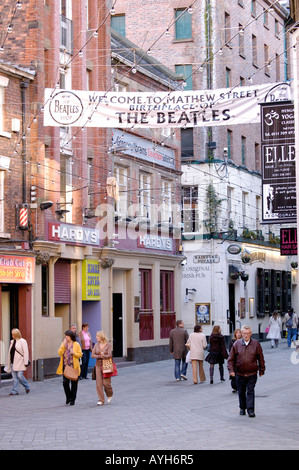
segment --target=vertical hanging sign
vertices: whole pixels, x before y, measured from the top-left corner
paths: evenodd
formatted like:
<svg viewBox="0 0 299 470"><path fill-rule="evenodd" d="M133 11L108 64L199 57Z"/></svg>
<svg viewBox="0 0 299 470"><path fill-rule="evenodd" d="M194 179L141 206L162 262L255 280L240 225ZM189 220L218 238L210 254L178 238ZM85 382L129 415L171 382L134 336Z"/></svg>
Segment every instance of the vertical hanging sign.
<svg viewBox="0 0 299 470"><path fill-rule="evenodd" d="M295 157L295 135L294 106L291 101L275 101L273 102L261 104L261 148L262 170L263 218L263 223L296 223L296 180Z"/></svg>

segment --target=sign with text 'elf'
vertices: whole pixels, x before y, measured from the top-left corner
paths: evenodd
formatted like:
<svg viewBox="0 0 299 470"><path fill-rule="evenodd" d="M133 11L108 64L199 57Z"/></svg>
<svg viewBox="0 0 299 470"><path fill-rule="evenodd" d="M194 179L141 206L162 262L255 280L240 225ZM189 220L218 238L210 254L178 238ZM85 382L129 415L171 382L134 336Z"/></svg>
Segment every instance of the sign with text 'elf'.
<svg viewBox="0 0 299 470"><path fill-rule="evenodd" d="M173 128L194 127L260 123L260 114L259 103L264 102L267 96L271 101L271 91L276 84L269 83L247 87L243 86L239 87L210 90L174 91L166 92L157 91L141 92L115 92L53 89L45 89L44 126L59 126L117 128L127 129L138 128ZM286 83L285 89L289 88Z"/></svg>
<svg viewBox="0 0 299 470"><path fill-rule="evenodd" d="M101 299L100 294L100 266L98 260L84 259L82 263L82 300L87 300L98 301Z"/></svg>

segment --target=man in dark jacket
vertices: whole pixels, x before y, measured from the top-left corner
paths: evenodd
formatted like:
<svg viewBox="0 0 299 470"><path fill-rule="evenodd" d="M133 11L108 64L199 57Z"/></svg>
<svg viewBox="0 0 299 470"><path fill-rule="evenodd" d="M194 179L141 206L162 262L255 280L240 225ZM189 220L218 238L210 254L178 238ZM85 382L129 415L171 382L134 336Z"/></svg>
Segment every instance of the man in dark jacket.
<svg viewBox="0 0 299 470"><path fill-rule="evenodd" d="M187 380L186 374L188 365L186 362L187 349L186 345L189 336L187 330L184 329L184 323L181 319L176 322L176 328L170 331L169 342L170 353L173 354L175 361L175 367L174 372L176 380L180 381L182 377L185 380ZM182 367L180 366L182 361Z"/></svg>
<svg viewBox="0 0 299 470"><path fill-rule="evenodd" d="M251 338L252 332L250 326L242 326L242 339L237 340L232 347L230 353L228 360L228 368L230 376L236 377L236 382L239 398L240 414L245 415L245 409L250 417L255 417L254 407L255 397L254 389L257 381L257 373L259 372L260 378L265 372L265 364L262 347L258 341Z"/></svg>

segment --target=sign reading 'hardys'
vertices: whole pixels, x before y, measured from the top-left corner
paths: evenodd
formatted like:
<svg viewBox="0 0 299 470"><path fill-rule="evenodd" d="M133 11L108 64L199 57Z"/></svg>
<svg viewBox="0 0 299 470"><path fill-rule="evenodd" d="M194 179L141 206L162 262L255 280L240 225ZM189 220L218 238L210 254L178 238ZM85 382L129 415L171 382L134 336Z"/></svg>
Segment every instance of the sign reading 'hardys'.
<svg viewBox="0 0 299 470"><path fill-rule="evenodd" d="M120 128L132 127L136 128L193 127L255 123L260 123L260 114L259 103L264 101L271 91L273 84L263 84L258 86L227 88L212 90L158 92L109 92L74 90L73 91L45 89L44 126L62 126Z"/></svg>

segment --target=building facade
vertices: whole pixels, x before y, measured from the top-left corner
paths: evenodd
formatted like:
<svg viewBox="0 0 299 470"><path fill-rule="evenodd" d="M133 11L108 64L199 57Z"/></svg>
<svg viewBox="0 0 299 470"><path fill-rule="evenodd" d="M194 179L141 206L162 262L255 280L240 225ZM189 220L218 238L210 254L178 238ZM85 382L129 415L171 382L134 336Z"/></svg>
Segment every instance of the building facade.
<svg viewBox="0 0 299 470"><path fill-rule="evenodd" d="M256 335L264 334L271 313L275 309L284 314L291 302L296 309L296 275L291 266L292 259L280 256L279 239L281 224L263 224L262 209L261 124L241 124L233 126L217 125L212 121L210 126L181 126L182 196L183 246L187 264L183 268L182 291L182 307L185 323L191 332L200 310L209 310L208 321L203 323L205 333L210 334L214 323L220 324L225 335L230 335L235 328L246 322L251 324ZM117 2L115 25L127 38L144 47L151 56L161 61L174 70L183 74L185 81L185 90L207 90L224 89L232 92L238 87L258 86L264 83L275 84L292 79L289 37L286 33L289 17L286 2L250 1L233 0L229 1L179 2L169 5L166 1L151 2L137 9L128 0ZM251 262L244 264L241 256L247 253L251 253ZM243 272L248 275L248 280L242 280L241 274L234 279L233 274ZM271 285L263 282L268 278L268 272L272 281ZM259 292L263 284L263 298ZM238 244L236 248L228 248L233 244ZM241 250L236 256L233 250ZM268 294L272 300L267 302Z"/></svg>

